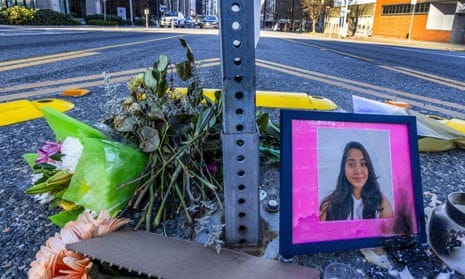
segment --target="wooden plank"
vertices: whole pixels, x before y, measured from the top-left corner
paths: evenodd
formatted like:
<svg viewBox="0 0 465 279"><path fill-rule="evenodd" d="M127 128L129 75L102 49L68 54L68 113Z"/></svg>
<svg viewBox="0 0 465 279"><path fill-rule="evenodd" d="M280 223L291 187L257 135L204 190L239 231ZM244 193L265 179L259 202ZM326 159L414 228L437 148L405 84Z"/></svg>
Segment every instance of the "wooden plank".
<svg viewBox="0 0 465 279"><path fill-rule="evenodd" d="M320 278L320 271L295 264L290 264L261 258L229 249L221 249L220 255L212 248L191 241L168 237L164 237L158 234L142 231L134 231L124 230L108 234L102 237L90 239L68 245L67 248L85 255L91 258L150 276L163 278L190 279L202 278L240 279L299 278Z"/></svg>

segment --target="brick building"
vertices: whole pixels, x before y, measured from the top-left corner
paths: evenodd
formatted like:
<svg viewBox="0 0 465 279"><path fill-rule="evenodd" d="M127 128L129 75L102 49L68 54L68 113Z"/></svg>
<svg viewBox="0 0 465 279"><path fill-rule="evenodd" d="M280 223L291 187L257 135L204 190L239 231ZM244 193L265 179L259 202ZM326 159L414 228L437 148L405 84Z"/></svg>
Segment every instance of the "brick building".
<svg viewBox="0 0 465 279"><path fill-rule="evenodd" d="M465 4L457 1L433 1L420 0L413 5L409 0L378 0L376 4L372 35L377 36L401 38L416 40L447 42L465 44ZM412 7L415 7L414 11Z"/></svg>

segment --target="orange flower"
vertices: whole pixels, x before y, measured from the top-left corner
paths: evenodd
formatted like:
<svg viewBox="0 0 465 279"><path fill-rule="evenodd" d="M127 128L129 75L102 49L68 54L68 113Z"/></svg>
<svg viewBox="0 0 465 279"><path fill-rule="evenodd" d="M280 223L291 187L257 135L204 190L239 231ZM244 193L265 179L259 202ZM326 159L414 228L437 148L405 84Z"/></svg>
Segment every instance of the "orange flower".
<svg viewBox="0 0 465 279"><path fill-rule="evenodd" d="M60 232L47 240L45 245L37 252L35 261L31 263L31 268L28 273L28 277L32 279L41 279L58 278L71 279L78 278L83 279L90 278L88 272L93 265L90 259L72 251L66 249L66 245L86 239L104 235L110 232L114 231L127 224L130 220L126 218L117 219L111 218L106 210L102 210L95 220L89 212L84 212L74 221L68 222Z"/></svg>

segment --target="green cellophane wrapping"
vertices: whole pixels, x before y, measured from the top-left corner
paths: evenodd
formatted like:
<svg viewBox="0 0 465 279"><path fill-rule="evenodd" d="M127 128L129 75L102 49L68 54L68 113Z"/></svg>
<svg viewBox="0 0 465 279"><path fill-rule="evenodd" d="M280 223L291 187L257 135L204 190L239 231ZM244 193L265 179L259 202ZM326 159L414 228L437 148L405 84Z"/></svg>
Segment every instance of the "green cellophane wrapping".
<svg viewBox="0 0 465 279"><path fill-rule="evenodd" d="M54 132L57 141L64 141L65 138L69 136L81 139L85 137L89 138L93 138L110 139L109 137L100 131L78 120L71 117L52 108L48 107L45 107L41 109L45 119L50 127Z"/></svg>
<svg viewBox="0 0 465 279"><path fill-rule="evenodd" d="M128 145L113 141L106 135L98 130L84 123L54 109L45 107L42 111L48 124L55 134L57 141L64 141L66 137L73 137L78 138L83 146L83 150L80 158L67 190L63 194L62 199L69 201L95 212L100 212L103 208L107 209L112 216L118 213L127 203L132 196L135 190L136 184L134 183L120 189L119 186L138 177L143 171L148 160L147 155L139 150ZM57 224L66 220L59 220L65 211L55 215ZM68 216L71 212L64 214Z"/></svg>
<svg viewBox="0 0 465 279"><path fill-rule="evenodd" d="M120 143L101 139L85 138L80 139L84 147L81 157L67 189L63 195L63 199L82 206L95 212L100 212L101 209L107 209L112 216L119 212L127 203L132 196L135 190L136 184L133 183L122 188L118 189L120 185L136 178L141 174L147 162L147 156L136 149Z"/></svg>

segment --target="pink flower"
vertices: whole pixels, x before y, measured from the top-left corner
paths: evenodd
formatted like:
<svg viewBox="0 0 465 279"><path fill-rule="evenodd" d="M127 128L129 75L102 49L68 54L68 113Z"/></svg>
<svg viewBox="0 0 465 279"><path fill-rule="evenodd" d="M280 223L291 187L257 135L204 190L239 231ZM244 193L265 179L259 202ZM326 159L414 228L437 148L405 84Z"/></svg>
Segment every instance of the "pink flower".
<svg viewBox="0 0 465 279"><path fill-rule="evenodd" d="M53 161L51 158L49 158L48 154L41 149L40 148L37 152L39 156L35 161L36 164L45 163L43 164Z"/></svg>
<svg viewBox="0 0 465 279"><path fill-rule="evenodd" d="M60 142L56 142L46 141L41 149L37 150L37 152L39 156L35 161L35 163L39 164L40 163L55 163L55 160L51 159L50 157L60 152L62 144Z"/></svg>
<svg viewBox="0 0 465 279"><path fill-rule="evenodd" d="M71 279L76 278L85 279L90 278L88 273L92 265L91 260L84 256L66 249L67 244L75 243L85 239L101 236L107 233L114 231L127 224L130 220L126 218L117 219L111 218L106 210L102 210L98 217L94 220L88 211L83 213L74 221L68 222L60 232L47 240L45 245L37 252L35 261L31 263L31 268L28 273L29 279L67 278Z"/></svg>
<svg viewBox="0 0 465 279"><path fill-rule="evenodd" d="M207 166L209 167L207 167L210 172L214 174L217 172L218 168L216 165L217 164L211 163L211 164Z"/></svg>
<svg viewBox="0 0 465 279"><path fill-rule="evenodd" d="M61 142L56 142L46 141L43 147L42 146L42 150L48 154L50 156L51 156L60 152L61 150L61 146L62 146Z"/></svg>

